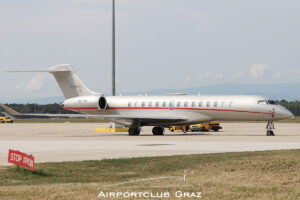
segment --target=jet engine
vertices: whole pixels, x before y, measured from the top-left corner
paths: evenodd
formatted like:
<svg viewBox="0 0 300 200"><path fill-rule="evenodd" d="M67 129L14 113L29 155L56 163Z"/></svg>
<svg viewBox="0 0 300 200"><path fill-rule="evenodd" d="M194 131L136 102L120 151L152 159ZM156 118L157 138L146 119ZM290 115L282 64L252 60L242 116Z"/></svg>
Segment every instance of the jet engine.
<svg viewBox="0 0 300 200"><path fill-rule="evenodd" d="M107 100L105 97L101 96L101 97L95 95L91 95L87 96L81 96L65 100L63 104L61 104L61 106L67 109L76 110L80 110L85 109L89 110L90 109L94 109L105 110L108 106Z"/></svg>
<svg viewBox="0 0 300 200"><path fill-rule="evenodd" d="M108 104L107 105L107 101L106 98L102 96L103 97L100 97L99 101L98 105L99 103L99 109L101 110L105 110L106 109Z"/></svg>

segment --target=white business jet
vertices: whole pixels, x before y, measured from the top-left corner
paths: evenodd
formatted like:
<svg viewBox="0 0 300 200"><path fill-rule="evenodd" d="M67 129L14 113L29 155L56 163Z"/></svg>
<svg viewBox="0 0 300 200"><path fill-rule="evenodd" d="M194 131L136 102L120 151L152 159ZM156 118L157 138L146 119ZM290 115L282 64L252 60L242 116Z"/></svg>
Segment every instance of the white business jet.
<svg viewBox="0 0 300 200"><path fill-rule="evenodd" d="M66 100L61 105L66 109L78 112L83 114L58 114L52 116L66 116L71 117L82 116L102 119L129 127L129 135L139 135L142 126L154 126L152 131L154 135L163 135L165 127L173 125L189 125L212 121L212 120L231 121L267 121L267 136L275 135L273 131L274 127L273 121L291 118L293 114L285 108L279 105L274 101L262 96L231 95L207 96L206 95L192 96L176 94L172 94L163 96L105 96L102 94L91 91L80 79L77 75L72 65L66 64L53 66L44 71L13 71L16 72L47 72L53 74ZM49 114L37 114L37 116L49 116Z"/></svg>

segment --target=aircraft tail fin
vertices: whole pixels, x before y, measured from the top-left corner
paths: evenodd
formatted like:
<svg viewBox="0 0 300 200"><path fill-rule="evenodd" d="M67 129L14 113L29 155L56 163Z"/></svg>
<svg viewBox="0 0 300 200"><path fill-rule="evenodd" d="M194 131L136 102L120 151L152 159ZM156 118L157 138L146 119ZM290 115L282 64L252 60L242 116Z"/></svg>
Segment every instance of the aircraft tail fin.
<svg viewBox="0 0 300 200"><path fill-rule="evenodd" d="M90 90L80 79L76 73L72 65L68 64L62 64L60 65L56 65L51 67L46 70L41 70L21 71L9 71L12 72L47 72L53 74L65 98L67 99L80 96L90 95L94 95L99 94Z"/></svg>

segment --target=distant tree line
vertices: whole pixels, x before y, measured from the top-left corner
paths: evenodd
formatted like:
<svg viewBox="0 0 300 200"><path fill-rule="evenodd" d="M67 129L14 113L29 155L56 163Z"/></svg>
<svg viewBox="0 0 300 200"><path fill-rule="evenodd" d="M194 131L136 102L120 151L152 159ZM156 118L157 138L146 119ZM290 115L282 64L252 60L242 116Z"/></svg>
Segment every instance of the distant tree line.
<svg viewBox="0 0 300 200"><path fill-rule="evenodd" d="M62 108L59 104L56 103L54 104L41 105L37 104L6 104L6 105L20 113L44 113L59 114L57 113L66 114L70 114L75 113L75 112L68 110ZM300 116L300 101L291 101L289 102L285 100L281 100L276 102L283 106L289 110L296 116Z"/></svg>
<svg viewBox="0 0 300 200"><path fill-rule="evenodd" d="M75 113L75 112L68 110L62 108L59 104L55 103L56 104L48 104L44 105L34 104L4 104L7 106L11 108L20 113L40 113L59 114L71 114Z"/></svg>

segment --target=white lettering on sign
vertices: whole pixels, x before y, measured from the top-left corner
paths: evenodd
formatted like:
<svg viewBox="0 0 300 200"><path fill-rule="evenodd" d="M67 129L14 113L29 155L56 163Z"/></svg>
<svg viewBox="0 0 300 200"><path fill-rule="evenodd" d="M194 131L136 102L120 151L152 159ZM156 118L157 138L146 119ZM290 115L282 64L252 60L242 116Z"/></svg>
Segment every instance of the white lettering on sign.
<svg viewBox="0 0 300 200"><path fill-rule="evenodd" d="M23 162L23 164L25 164L31 167L33 167L33 161L27 157L24 157Z"/></svg>
<svg viewBox="0 0 300 200"><path fill-rule="evenodd" d="M11 153L10 158L11 162L12 161L20 162L22 159L22 155L17 154L13 153Z"/></svg>

